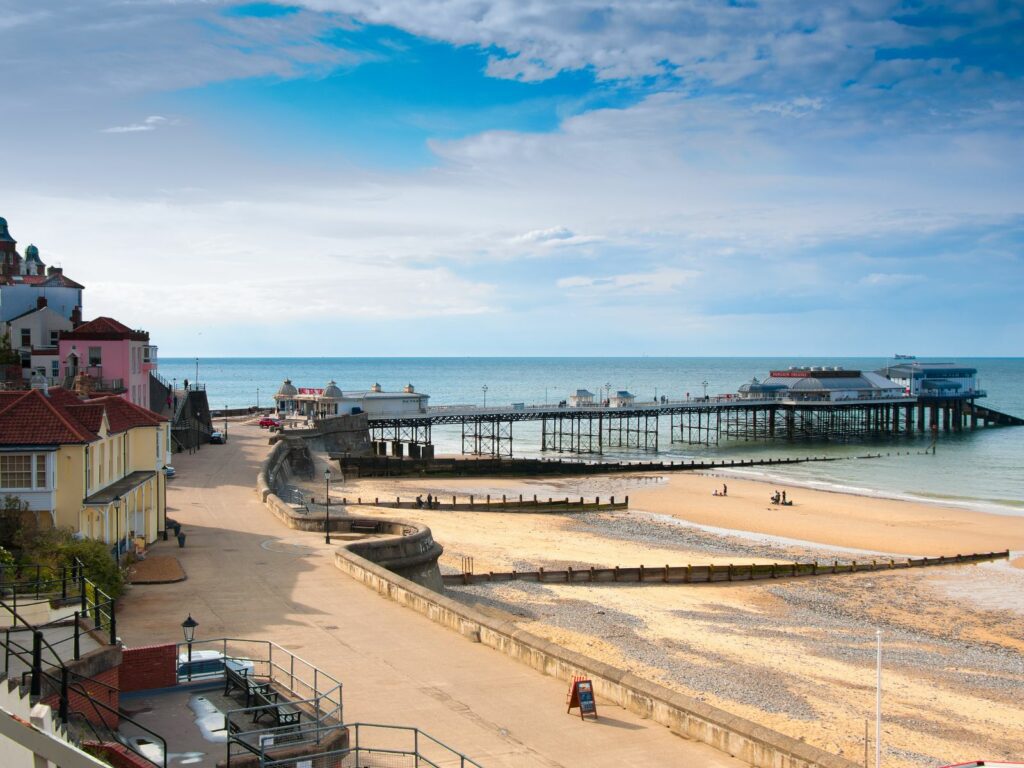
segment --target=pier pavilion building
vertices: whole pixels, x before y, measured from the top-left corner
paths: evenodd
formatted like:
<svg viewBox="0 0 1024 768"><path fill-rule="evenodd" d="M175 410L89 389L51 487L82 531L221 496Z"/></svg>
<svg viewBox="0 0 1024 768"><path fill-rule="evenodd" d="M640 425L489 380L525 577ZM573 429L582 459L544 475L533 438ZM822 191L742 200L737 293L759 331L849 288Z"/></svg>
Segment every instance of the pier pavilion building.
<svg viewBox="0 0 1024 768"><path fill-rule="evenodd" d="M274 396L277 412L283 416L298 416L310 418L321 418L365 412L369 418L399 418L427 414L429 394L416 392L412 384L408 384L399 392L385 392L379 383L375 383L369 390L361 391L349 390L343 391L332 379L324 388L297 387L287 378Z"/></svg>
<svg viewBox="0 0 1024 768"><path fill-rule="evenodd" d="M906 394L903 386L879 373L825 366L805 367L793 367L783 370L774 370L763 380L755 379L739 387L738 394L739 399L756 400L829 401L887 399L900 398Z"/></svg>

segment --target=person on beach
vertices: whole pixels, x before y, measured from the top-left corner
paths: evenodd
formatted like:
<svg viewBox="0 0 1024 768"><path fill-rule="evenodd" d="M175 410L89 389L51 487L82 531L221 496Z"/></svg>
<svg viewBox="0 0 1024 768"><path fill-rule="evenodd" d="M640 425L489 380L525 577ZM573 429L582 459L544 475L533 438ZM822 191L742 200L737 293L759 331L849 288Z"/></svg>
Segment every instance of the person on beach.
<svg viewBox="0 0 1024 768"><path fill-rule="evenodd" d="M780 493L777 489L774 494L771 498L771 503L778 505L781 499Z"/></svg>
<svg viewBox="0 0 1024 768"><path fill-rule="evenodd" d="M432 508L432 504L433 500L432 494L428 494L427 499L427 508L430 509Z"/></svg>
<svg viewBox="0 0 1024 768"><path fill-rule="evenodd" d="M723 496L727 496L727 486L724 482L723 487L721 495Z"/></svg>
<svg viewBox="0 0 1024 768"><path fill-rule="evenodd" d="M423 507L423 502L422 495L417 495L416 500L416 502L417 508L422 509Z"/></svg>
<svg viewBox="0 0 1024 768"><path fill-rule="evenodd" d="M787 504L786 503L786 492L787 491L783 490L781 496L781 500L783 505Z"/></svg>

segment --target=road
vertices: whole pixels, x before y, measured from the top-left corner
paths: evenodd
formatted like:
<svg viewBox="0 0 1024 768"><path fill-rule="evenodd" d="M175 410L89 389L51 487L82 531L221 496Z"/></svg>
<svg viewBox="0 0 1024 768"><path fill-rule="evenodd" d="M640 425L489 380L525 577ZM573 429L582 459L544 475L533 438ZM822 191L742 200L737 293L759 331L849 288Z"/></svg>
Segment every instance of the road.
<svg viewBox="0 0 1024 768"><path fill-rule="evenodd" d="M232 424L229 443L204 447L194 455L176 455L177 477L169 482L168 507L187 535L187 547L179 550L175 541L155 545L155 554L177 554L189 578L177 584L132 586L119 608L119 633L128 647L182 640L180 624L189 612L199 623L196 639L227 637L272 640L343 681L346 720L414 725L487 766L601 767L698 765L713 768L740 768L743 763L705 745L674 736L666 728L598 699L599 721L585 720L565 714L566 683L543 675L491 649L472 642L375 594L335 568L321 535L288 530L262 506L254 489L258 465L268 451L266 431Z"/></svg>

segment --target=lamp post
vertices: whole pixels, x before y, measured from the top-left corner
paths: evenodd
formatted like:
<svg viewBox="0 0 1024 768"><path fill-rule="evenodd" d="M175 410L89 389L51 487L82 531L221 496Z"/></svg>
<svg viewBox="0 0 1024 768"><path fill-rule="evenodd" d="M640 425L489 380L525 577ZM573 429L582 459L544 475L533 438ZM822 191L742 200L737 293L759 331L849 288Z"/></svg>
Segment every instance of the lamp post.
<svg viewBox="0 0 1024 768"><path fill-rule="evenodd" d="M195 359L195 380L196 388L198 388L199 372L199 359L197 356Z"/></svg>
<svg viewBox="0 0 1024 768"><path fill-rule="evenodd" d="M260 392L260 388L258 385L256 388L256 406L258 412L259 410Z"/></svg>
<svg viewBox="0 0 1024 768"><path fill-rule="evenodd" d="M610 404L610 390L612 385L609 382L604 385L606 392L605 402Z"/></svg>
<svg viewBox="0 0 1024 768"><path fill-rule="evenodd" d="M705 379L702 383L704 398L706 401L707 399L707 389L709 382Z"/></svg>
<svg viewBox="0 0 1024 768"><path fill-rule="evenodd" d="M331 543L330 532L330 484L332 475L330 468L324 469L325 489L326 494L325 497L326 512L325 525L325 541L328 545Z"/></svg>
<svg viewBox="0 0 1024 768"><path fill-rule="evenodd" d="M488 388L486 384L482 386L483 398L483 407L486 408L486 399Z"/></svg>
<svg viewBox="0 0 1024 768"><path fill-rule="evenodd" d="M228 406L229 405L225 404L224 409L224 435L225 443L227 440L228 431L228 427L227 412Z"/></svg>
<svg viewBox="0 0 1024 768"><path fill-rule="evenodd" d="M115 515L115 558L118 569L120 567L120 544L121 546L119 529L120 507L121 497L116 494L113 500Z"/></svg>
<svg viewBox="0 0 1024 768"><path fill-rule="evenodd" d="M192 645L195 633L198 623L189 614L187 618L181 625L187 647L187 679L191 682L192 672L191 664L192 660Z"/></svg>

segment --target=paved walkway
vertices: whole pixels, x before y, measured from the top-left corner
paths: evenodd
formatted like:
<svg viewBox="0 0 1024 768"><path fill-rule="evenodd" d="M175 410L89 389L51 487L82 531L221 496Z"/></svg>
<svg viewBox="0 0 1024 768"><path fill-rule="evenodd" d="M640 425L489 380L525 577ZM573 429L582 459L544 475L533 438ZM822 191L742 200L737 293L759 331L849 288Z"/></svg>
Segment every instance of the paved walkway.
<svg viewBox="0 0 1024 768"><path fill-rule="evenodd" d="M661 726L598 700L600 721L585 721L565 713L566 682L542 675L495 651L469 641L377 595L335 569L321 535L288 530L262 506L254 489L258 465L268 450L266 431L232 424L229 443L204 447L196 455L175 455L176 477L169 482L168 501L171 516L181 522L188 541L184 550L176 542L158 543L153 554L177 554L189 577L178 584L132 586L119 611L119 633L128 646L182 641L180 624L189 612L199 623L197 638L230 637L273 640L343 681L346 720L414 725L490 768L501 766L698 766L738 768L744 764L705 745L684 740Z"/></svg>

